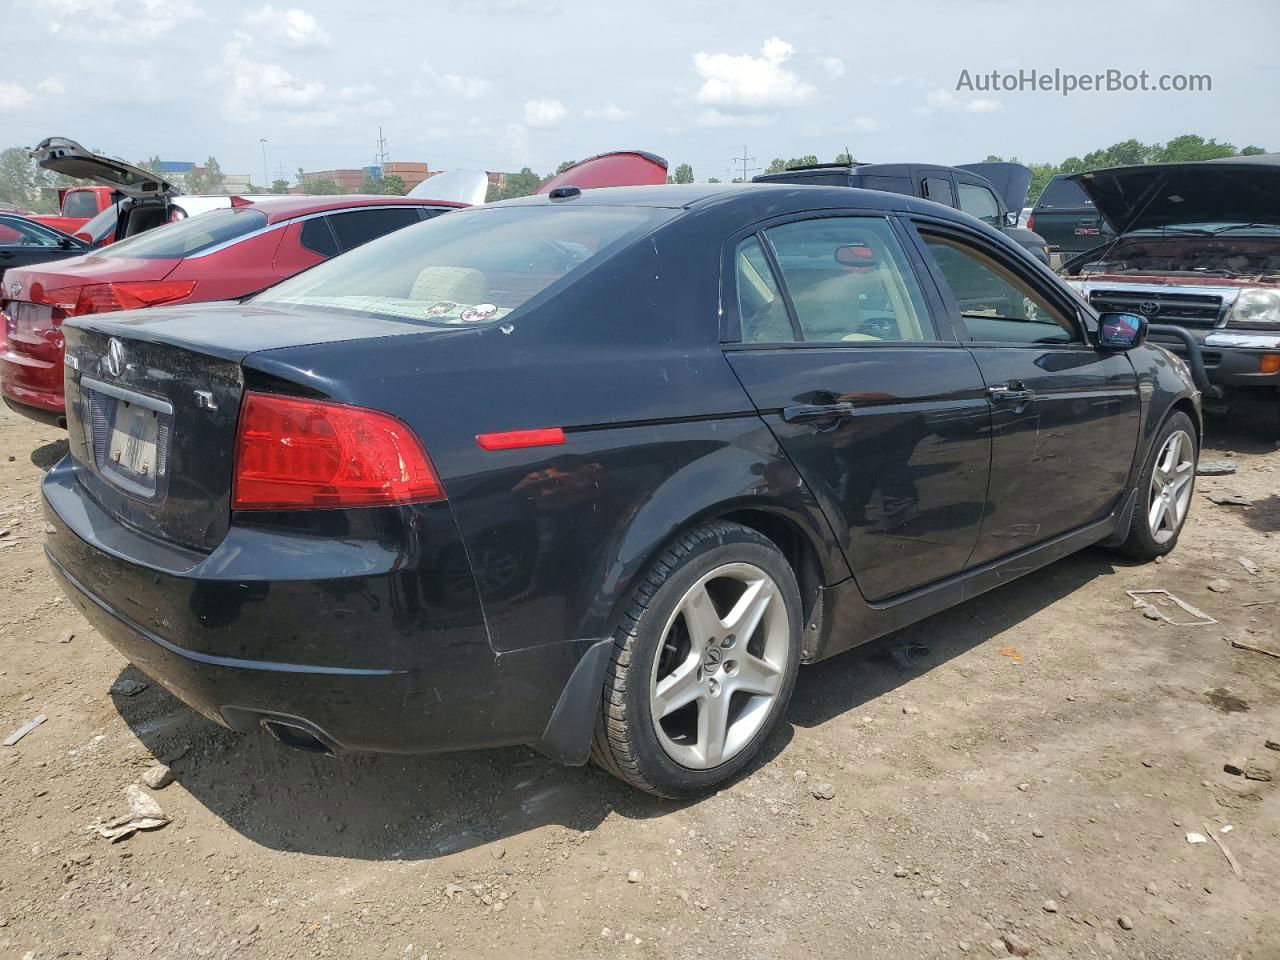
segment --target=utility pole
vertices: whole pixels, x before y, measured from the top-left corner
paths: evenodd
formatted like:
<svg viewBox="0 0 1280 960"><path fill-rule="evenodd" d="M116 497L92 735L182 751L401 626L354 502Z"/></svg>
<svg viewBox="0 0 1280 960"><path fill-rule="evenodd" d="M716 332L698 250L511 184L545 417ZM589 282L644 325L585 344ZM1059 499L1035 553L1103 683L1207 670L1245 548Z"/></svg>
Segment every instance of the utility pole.
<svg viewBox="0 0 1280 960"><path fill-rule="evenodd" d="M758 171L760 167L748 167L748 163L756 160L755 156L748 156L747 151L748 147L744 144L743 151L743 156L731 158L735 164L740 163L742 175L741 179L744 183L748 181L748 173Z"/></svg>
<svg viewBox="0 0 1280 960"><path fill-rule="evenodd" d="M389 158L389 155L386 148L387 143L380 124L376 144L377 150L375 154L375 163L380 167L384 165Z"/></svg>
<svg viewBox="0 0 1280 960"><path fill-rule="evenodd" d="M267 138L260 138L260 142L262 150L264 177L263 189L269 188L269 171L267 159L267 151L266 146L268 141Z"/></svg>

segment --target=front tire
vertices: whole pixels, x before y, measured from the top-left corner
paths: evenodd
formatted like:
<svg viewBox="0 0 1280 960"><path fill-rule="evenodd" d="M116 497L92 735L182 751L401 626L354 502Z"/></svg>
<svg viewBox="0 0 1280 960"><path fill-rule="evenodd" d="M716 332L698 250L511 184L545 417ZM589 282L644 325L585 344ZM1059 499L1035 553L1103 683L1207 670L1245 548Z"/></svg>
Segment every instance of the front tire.
<svg viewBox="0 0 1280 960"><path fill-rule="evenodd" d="M802 616L799 590L792 569L774 543L751 528L728 522L710 522L688 531L666 549L633 594L616 632L592 753L595 763L639 789L667 798L685 798L708 792L733 777L749 762L781 720L791 696L798 668Z"/></svg>
<svg viewBox="0 0 1280 960"><path fill-rule="evenodd" d="M1138 560L1149 561L1172 551L1177 543L1191 505L1199 451L1194 426L1187 414L1178 411L1167 419L1156 438L1143 471L1138 480L1138 496L1128 537L1119 549L1124 553Z"/></svg>

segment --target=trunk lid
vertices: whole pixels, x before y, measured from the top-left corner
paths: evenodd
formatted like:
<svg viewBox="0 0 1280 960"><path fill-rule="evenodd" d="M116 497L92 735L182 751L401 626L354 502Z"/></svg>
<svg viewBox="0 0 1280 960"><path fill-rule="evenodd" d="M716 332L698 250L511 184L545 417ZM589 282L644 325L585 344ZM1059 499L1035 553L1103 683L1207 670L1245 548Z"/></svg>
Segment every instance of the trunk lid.
<svg viewBox="0 0 1280 960"><path fill-rule="evenodd" d="M483 171L453 170L430 177L412 188L408 193L409 197L422 198L445 202L455 202L474 206L485 203L489 182L488 175Z"/></svg>
<svg viewBox="0 0 1280 960"><path fill-rule="evenodd" d="M557 187L572 185L585 190L595 188L662 184L666 182L668 164L665 159L646 151L617 151L595 156L576 163L550 179L537 190L536 194L546 194Z"/></svg>
<svg viewBox="0 0 1280 960"><path fill-rule="evenodd" d="M61 137L51 137L45 139L31 151L32 158L43 168L77 179L89 179L132 198L175 196L181 192L176 186L157 174L117 158L109 158L86 149L75 141Z"/></svg>
<svg viewBox="0 0 1280 960"><path fill-rule="evenodd" d="M1197 223L1262 223L1280 226L1280 155L1260 156L1209 161L1118 167L1083 173L1070 178L1090 197L1099 213L1119 235L1136 229L1152 229ZM1036 227L1039 231L1040 220L1037 212Z"/></svg>
<svg viewBox="0 0 1280 960"><path fill-rule="evenodd" d="M64 324L66 359L65 381L68 439L78 481L107 510L136 531L201 552L213 551L229 529L236 428L245 384L242 362L249 354L282 347L429 332L417 323L332 311L309 311L227 304L195 304L84 316ZM467 335L466 331L433 329L440 336Z"/></svg>

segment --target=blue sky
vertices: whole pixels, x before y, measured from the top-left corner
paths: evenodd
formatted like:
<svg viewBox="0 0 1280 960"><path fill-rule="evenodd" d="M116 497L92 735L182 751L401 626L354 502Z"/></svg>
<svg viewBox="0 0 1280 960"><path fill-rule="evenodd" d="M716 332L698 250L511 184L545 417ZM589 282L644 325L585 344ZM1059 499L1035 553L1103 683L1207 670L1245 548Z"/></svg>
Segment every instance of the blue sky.
<svg viewBox="0 0 1280 960"><path fill-rule="evenodd" d="M270 172L370 164L381 123L392 159L426 161L434 168L534 169L544 173L561 161L617 148L643 148L694 166L698 178L729 176L730 158L746 146L756 163L812 153L827 161L847 146L859 160L965 162L993 153L1029 160L1057 160L1131 137L1161 142L1186 131L1280 151L1280 5L1269 0L1238 0L1226 10L1200 2L1093 2L1049 4L1003 0L898 2L893 4L712 2L593 3L576 0L382 0L365 12L349 0L272 3L202 0L16 0L6 13L6 69L0 79L2 145L31 145L48 135L64 135L124 158L219 159L224 170L262 176L261 138L266 137ZM956 92L960 72L1033 69L1094 73L1109 69L1211 75L1212 92L1149 93Z"/></svg>

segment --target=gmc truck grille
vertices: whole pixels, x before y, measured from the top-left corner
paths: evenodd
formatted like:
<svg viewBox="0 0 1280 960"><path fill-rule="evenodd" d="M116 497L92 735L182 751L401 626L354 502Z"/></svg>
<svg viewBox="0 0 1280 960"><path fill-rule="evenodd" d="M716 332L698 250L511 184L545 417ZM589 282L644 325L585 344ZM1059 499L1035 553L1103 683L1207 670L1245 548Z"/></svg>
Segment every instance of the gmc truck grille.
<svg viewBox="0 0 1280 960"><path fill-rule="evenodd" d="M1167 323L1192 328L1212 328L1220 321L1223 306L1222 297L1214 294L1115 290L1091 290L1089 298L1091 304L1097 311L1124 312L1144 315L1153 323Z"/></svg>

